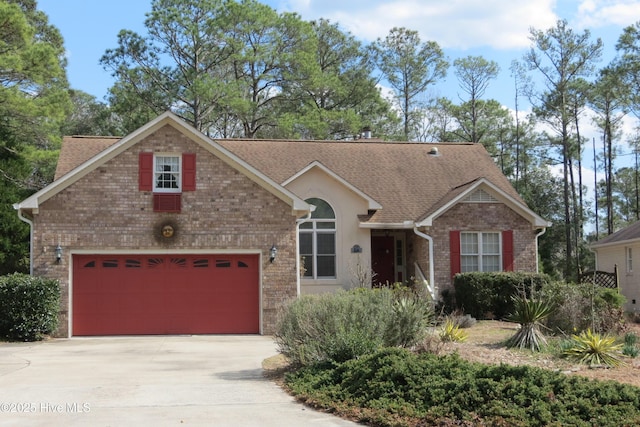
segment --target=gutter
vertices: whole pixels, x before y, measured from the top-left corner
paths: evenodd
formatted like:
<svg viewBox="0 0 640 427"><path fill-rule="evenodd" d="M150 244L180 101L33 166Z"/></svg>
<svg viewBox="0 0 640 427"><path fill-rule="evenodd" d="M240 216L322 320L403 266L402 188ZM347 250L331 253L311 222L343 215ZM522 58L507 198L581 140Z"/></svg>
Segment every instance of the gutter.
<svg viewBox="0 0 640 427"><path fill-rule="evenodd" d="M300 237L299 226L303 223L308 222L311 218L312 213L315 209L315 206L311 205L312 209L308 211L308 213L306 217L296 219L296 259L295 263L296 269L296 279L297 293L297 297L300 297L301 293L301 288L300 265Z"/></svg>
<svg viewBox="0 0 640 427"><path fill-rule="evenodd" d="M17 212L19 219L28 224L30 229L29 246L29 269L30 275L33 275L33 222L25 217L23 216L22 207L18 204L14 204L13 207Z"/></svg>
<svg viewBox="0 0 640 427"><path fill-rule="evenodd" d="M536 273L539 273L539 251L538 238L544 234L545 234L546 230L546 228L543 228L540 232L536 234L535 244L536 246Z"/></svg>
<svg viewBox="0 0 640 427"><path fill-rule="evenodd" d="M434 264L433 241L432 237L418 230L417 224L413 229L414 233L420 237L428 241L429 247L429 285L433 290L432 297L435 302L435 291L436 287L435 285Z"/></svg>

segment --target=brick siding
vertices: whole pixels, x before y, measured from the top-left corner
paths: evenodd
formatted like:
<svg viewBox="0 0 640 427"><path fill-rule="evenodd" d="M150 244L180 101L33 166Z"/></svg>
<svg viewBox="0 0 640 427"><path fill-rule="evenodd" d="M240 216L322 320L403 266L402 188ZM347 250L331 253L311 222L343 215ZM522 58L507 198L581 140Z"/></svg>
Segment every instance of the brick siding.
<svg viewBox="0 0 640 427"><path fill-rule="evenodd" d="M259 250L262 254L262 296L261 307L263 334L273 334L279 308L297 295L295 259L295 218L291 212L291 207L207 151L168 124L41 204L39 211L34 217L33 265L35 274L59 279L61 288L60 324L56 336L68 336L69 290L69 254L73 251L120 252L146 250L189 250L210 251ZM182 193L182 212L173 214L153 212L153 196L151 192L138 192L138 154L142 151L177 153L189 152L196 153L197 191ZM160 224L168 220L176 224L176 237L169 242L158 238L157 230ZM269 263L269 249L273 243L278 247L277 263ZM64 253L62 262L56 265L54 252L57 244L62 246Z"/></svg>

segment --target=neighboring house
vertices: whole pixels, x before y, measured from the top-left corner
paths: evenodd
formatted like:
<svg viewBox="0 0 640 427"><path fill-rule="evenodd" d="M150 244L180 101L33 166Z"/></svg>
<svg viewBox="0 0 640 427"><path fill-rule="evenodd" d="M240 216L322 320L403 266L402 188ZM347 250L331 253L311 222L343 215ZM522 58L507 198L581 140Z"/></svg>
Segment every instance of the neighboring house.
<svg viewBox="0 0 640 427"><path fill-rule="evenodd" d="M537 271L537 238L549 224L529 209L480 144L387 143L370 139L343 142L331 141L211 140L168 112L125 137L65 137L53 183L15 206L20 217L31 225L31 273L59 279L62 291L59 335L162 334L191 333L274 333L278 310L298 295L371 285L371 271L374 284L426 279L432 293L450 287L455 273L469 271Z"/></svg>
<svg viewBox="0 0 640 427"><path fill-rule="evenodd" d="M627 299L625 306L626 311L637 313L640 309L640 220L627 227L605 237L590 245L591 250L596 254L596 270L610 272L614 272L617 265L618 278L617 278L620 291Z"/></svg>

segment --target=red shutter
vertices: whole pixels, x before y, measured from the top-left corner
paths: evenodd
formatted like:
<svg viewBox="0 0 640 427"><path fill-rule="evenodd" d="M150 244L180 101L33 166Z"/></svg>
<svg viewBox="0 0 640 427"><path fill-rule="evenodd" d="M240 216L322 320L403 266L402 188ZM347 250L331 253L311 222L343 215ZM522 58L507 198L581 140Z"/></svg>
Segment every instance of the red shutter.
<svg viewBox="0 0 640 427"><path fill-rule="evenodd" d="M154 212L168 212L179 213L181 210L181 193L155 193L153 196L154 208Z"/></svg>
<svg viewBox="0 0 640 427"><path fill-rule="evenodd" d="M451 274L452 278L456 274L461 272L461 260L460 237L460 231L456 230L452 230L450 233L450 258Z"/></svg>
<svg viewBox="0 0 640 427"><path fill-rule="evenodd" d="M153 153L149 152L140 152L139 155L139 191L152 191L153 175Z"/></svg>
<svg viewBox="0 0 640 427"><path fill-rule="evenodd" d="M182 158L182 166L183 170L182 177L183 180L182 185L182 191L195 191L196 187L196 157L195 153L183 153Z"/></svg>
<svg viewBox="0 0 640 427"><path fill-rule="evenodd" d="M513 235L513 230L506 230L502 232L502 255L503 271L514 271L514 264Z"/></svg>

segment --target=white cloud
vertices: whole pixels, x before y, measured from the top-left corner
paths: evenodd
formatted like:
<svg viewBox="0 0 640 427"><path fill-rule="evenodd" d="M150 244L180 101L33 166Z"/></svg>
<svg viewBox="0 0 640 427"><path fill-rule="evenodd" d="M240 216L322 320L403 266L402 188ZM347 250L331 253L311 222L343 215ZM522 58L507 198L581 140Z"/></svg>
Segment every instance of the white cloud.
<svg viewBox="0 0 640 427"><path fill-rule="evenodd" d="M417 0L349 0L273 0L274 5L280 10L297 11L304 19L315 19L322 17L338 23L357 37L369 42L379 38L384 38L392 27L404 27L419 31L422 40L435 40L443 48L467 49L474 47L491 47L499 49L521 48L529 45L529 28L546 29L554 26L557 19L554 9L555 0L451 0L444 2Z"/></svg>
<svg viewBox="0 0 640 427"><path fill-rule="evenodd" d="M582 28L597 28L610 25L623 26L628 26L634 24L639 18L638 12L640 9L640 1L636 0L583 0L578 7L578 11L575 24Z"/></svg>

